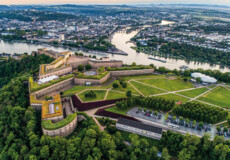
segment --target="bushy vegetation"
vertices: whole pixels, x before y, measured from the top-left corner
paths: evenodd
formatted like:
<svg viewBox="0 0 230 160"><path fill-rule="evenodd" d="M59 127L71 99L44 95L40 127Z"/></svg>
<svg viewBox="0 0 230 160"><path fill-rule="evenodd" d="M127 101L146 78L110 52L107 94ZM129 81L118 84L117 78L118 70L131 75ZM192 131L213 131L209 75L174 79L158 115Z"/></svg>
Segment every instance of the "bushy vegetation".
<svg viewBox="0 0 230 160"><path fill-rule="evenodd" d="M215 136L213 140L211 140L211 138L209 134L205 134L202 138L196 137L198 136L186 134L185 136L181 134L172 132L170 131L166 131L168 132L163 132L163 135L160 141L159 150L163 149L163 147L167 148L170 154L170 155L174 156L178 158L178 160L225 160L230 159L230 141L226 141L225 142L224 137Z"/></svg>
<svg viewBox="0 0 230 160"><path fill-rule="evenodd" d="M33 74L37 72L38 72L40 63L41 64L44 64L49 63L53 61L53 58L51 58L45 55L29 56L23 55L23 57L20 61L13 59L10 58L10 59L6 61L0 62L0 86L2 86L8 83L11 79L19 76L25 74L23 73Z"/></svg>
<svg viewBox="0 0 230 160"><path fill-rule="evenodd" d="M154 97L145 97L139 96L141 97L133 97L122 101L116 102L116 106L122 110L124 110L128 108L135 106L133 105L138 105L143 107L150 108L155 110L164 111L169 111L174 107L175 103L175 101L171 100L166 100L162 98Z"/></svg>
<svg viewBox="0 0 230 160"><path fill-rule="evenodd" d="M53 130L61 128L69 124L70 123L76 118L77 114L78 113L72 113L74 114L69 114L65 119L60 121L56 123L52 123L51 120L43 120L42 123L42 127L48 130Z"/></svg>
<svg viewBox="0 0 230 160"><path fill-rule="evenodd" d="M85 98L96 98L98 96L94 93L95 92L91 90L91 91L85 93Z"/></svg>
<svg viewBox="0 0 230 160"><path fill-rule="evenodd" d="M110 68L110 67L106 69L109 71L116 71L129 70L133 70L146 69L152 69L152 67L150 66L129 66L131 67L127 66L129 67L115 68Z"/></svg>
<svg viewBox="0 0 230 160"><path fill-rule="evenodd" d="M184 104L177 106L174 108L173 109L173 113L179 116L181 116L193 119L199 121L201 121L209 123L216 123L222 120L225 120L228 114L228 112L220 108L207 105L200 103L189 102L189 103Z"/></svg>

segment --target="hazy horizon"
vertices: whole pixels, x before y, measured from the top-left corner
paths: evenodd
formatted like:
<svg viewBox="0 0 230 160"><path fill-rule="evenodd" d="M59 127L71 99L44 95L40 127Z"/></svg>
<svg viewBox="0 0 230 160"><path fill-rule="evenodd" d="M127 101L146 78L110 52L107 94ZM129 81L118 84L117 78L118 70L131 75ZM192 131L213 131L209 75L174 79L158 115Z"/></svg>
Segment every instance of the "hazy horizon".
<svg viewBox="0 0 230 160"><path fill-rule="evenodd" d="M193 0L192 2L189 0L143 0L145 1L137 0L86 0L88 1L84 0L16 0L18 1L12 0L6 0L8 1L0 2L1 5L21 5L25 4L29 5L40 4L44 5L47 4L77 4L81 5L86 4L95 4L106 5L121 4L119 5L126 4L134 5L137 4L200 4L219 5L230 5L230 0Z"/></svg>

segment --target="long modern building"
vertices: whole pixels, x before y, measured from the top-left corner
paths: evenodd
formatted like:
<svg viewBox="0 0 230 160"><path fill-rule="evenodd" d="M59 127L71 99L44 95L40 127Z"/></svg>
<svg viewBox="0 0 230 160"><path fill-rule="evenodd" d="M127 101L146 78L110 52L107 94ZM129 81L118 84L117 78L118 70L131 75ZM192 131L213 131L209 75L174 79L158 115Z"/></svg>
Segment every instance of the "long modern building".
<svg viewBox="0 0 230 160"><path fill-rule="evenodd" d="M116 128L122 130L144 136L159 140L162 136L162 128L157 127L153 126L152 126L138 122L131 120L120 118L116 124Z"/></svg>

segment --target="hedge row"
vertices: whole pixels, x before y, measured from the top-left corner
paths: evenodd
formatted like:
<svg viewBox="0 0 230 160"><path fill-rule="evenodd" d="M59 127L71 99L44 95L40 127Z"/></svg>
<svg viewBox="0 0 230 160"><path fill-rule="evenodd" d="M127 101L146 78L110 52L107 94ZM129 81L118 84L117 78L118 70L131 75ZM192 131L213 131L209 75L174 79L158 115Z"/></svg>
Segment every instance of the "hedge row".
<svg viewBox="0 0 230 160"><path fill-rule="evenodd" d="M89 75L91 76L84 75L84 73L77 72L78 76L77 74L76 78L83 79L95 79L99 80L106 76L108 73L109 75L109 71L104 71L106 72L100 73L97 75Z"/></svg>
<svg viewBox="0 0 230 160"><path fill-rule="evenodd" d="M73 102L74 107L78 109L80 111L84 111L100 107L116 103L118 101L120 101L124 99L109 100L99 101L93 102L83 103L79 100L77 96L74 95L71 97Z"/></svg>
<svg viewBox="0 0 230 160"><path fill-rule="evenodd" d="M147 69L152 69L152 67L148 66L138 66L134 67L130 67L116 68L107 68L108 71L116 71L129 70L134 70Z"/></svg>

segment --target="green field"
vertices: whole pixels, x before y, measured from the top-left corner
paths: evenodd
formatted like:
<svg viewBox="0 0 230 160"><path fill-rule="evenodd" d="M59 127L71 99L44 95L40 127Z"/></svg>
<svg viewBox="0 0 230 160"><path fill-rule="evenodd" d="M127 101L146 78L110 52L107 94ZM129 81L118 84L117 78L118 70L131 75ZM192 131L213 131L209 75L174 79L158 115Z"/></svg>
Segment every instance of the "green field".
<svg viewBox="0 0 230 160"><path fill-rule="evenodd" d="M157 140L150 138L139 135L138 134L140 140L141 139L146 139L149 144L149 147L156 146L156 148L159 144L160 142L161 141ZM131 141L129 137L132 133L126 132L127 131L118 130L118 132L120 132L124 140L128 142L132 142Z"/></svg>
<svg viewBox="0 0 230 160"><path fill-rule="evenodd" d="M189 82L184 82L183 80L179 79L171 79L163 78L160 78L156 79L149 79L137 80L140 82L148 84L154 86L170 91L174 91L186 89L194 87L193 86L193 84Z"/></svg>
<svg viewBox="0 0 230 160"><path fill-rule="evenodd" d="M199 98L197 99L200 100L201 100L215 105L223 107L230 108L230 90L227 89L223 87L218 87L216 88Z"/></svg>
<svg viewBox="0 0 230 160"><path fill-rule="evenodd" d="M124 110L119 109L117 106L113 106L115 107L111 107L104 110L108 111L120 114L125 115L126 115L127 112L132 108L134 107L128 108Z"/></svg>
<svg viewBox="0 0 230 160"><path fill-rule="evenodd" d="M63 96L70 96L80 92L86 89L108 89L112 87L112 84L110 84L110 85L102 87L90 86L83 86L77 85L79 86L74 86L73 88L69 89L64 92L63 91Z"/></svg>
<svg viewBox="0 0 230 160"><path fill-rule="evenodd" d="M96 98L85 98L85 93L89 92L90 91L86 91L78 95L80 99L84 102L94 101L103 100L104 100L105 94L106 94L106 90L94 90L92 91L96 94Z"/></svg>
<svg viewBox="0 0 230 160"><path fill-rule="evenodd" d="M180 94L188 97L193 98L207 91L209 89L205 88L200 88L196 89L187 91L179 92L178 93Z"/></svg>
<svg viewBox="0 0 230 160"><path fill-rule="evenodd" d="M136 79L147 78L161 78L166 76L164 75L155 75L152 74L148 75L137 75L125 77L123 78L127 81L132 79Z"/></svg>
<svg viewBox="0 0 230 160"><path fill-rule="evenodd" d="M118 99L122 98L126 98L126 94L124 93L120 93L112 91L109 91L109 92L107 96L106 100Z"/></svg>
<svg viewBox="0 0 230 160"><path fill-rule="evenodd" d="M160 95L162 96L158 96L156 97L160 97L170 100L175 100L173 101L178 102L182 100L183 103L188 101L189 99L175 94L169 93L171 94Z"/></svg>
<svg viewBox="0 0 230 160"><path fill-rule="evenodd" d="M118 88L113 88L112 90L123 92L127 93L125 92L130 91L132 91L132 94L140 95L140 93L135 89L128 83L127 84L127 88L124 89L120 84Z"/></svg>
<svg viewBox="0 0 230 160"><path fill-rule="evenodd" d="M161 93L164 93L164 91L151 87L134 81L129 82L136 87L140 92L144 94L144 96L148 96Z"/></svg>

